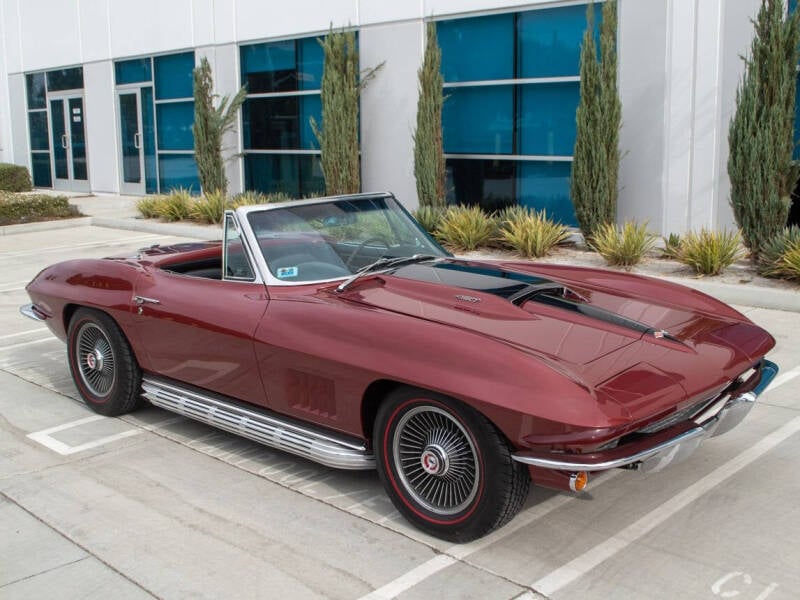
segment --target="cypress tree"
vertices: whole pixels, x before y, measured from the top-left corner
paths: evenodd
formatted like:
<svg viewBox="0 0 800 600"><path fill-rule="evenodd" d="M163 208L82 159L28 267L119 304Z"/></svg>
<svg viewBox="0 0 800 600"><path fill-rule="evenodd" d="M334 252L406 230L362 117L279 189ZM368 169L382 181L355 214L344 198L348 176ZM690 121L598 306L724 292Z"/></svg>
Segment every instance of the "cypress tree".
<svg viewBox="0 0 800 600"><path fill-rule="evenodd" d="M609 0L603 4L600 31L600 53L599 58L594 35L594 3L587 4L587 26L581 46L580 65L580 100L576 115L576 138L570 185L571 195L579 225L586 240L591 239L593 233L599 226L615 222L618 196L618 177L620 157L619 144L619 132L621 124L621 106L617 86L617 12L615 0Z"/></svg>
<svg viewBox="0 0 800 600"><path fill-rule="evenodd" d="M214 107L213 81L209 61L203 57L199 66L193 70L194 122L192 126L195 158L203 191L207 193L220 193L224 196L227 192L227 179L224 172L223 135L235 126L238 111L245 99L246 89L242 87L232 99L228 95L221 97L218 107Z"/></svg>
<svg viewBox="0 0 800 600"><path fill-rule="evenodd" d="M730 201L736 221L742 231L743 241L756 259L769 240L775 237L786 225L791 203L791 195L798 178L798 167L793 163L796 66L800 57L800 12L796 11L787 19L783 0L762 0L760 9L753 23L755 30L749 57L745 57L745 70L736 94L736 111L730 123L728 171L731 183Z"/></svg>
<svg viewBox="0 0 800 600"><path fill-rule="evenodd" d="M320 41L324 54L324 65L320 91L322 110L322 123L318 124L312 116L310 123L320 145L322 169L325 181L326 194L331 195L358 193L360 188L359 121L359 105L360 91L375 74L383 63L359 76L359 55L356 43L356 34L352 31L333 32L332 26L328 35Z"/></svg>
<svg viewBox="0 0 800 600"><path fill-rule="evenodd" d="M445 207L445 164L442 135L443 79L441 72L441 51L438 45L435 24L429 21L426 31L426 43L422 67L418 70L419 94L415 132L413 137L414 143L414 171L419 202L420 206Z"/></svg>

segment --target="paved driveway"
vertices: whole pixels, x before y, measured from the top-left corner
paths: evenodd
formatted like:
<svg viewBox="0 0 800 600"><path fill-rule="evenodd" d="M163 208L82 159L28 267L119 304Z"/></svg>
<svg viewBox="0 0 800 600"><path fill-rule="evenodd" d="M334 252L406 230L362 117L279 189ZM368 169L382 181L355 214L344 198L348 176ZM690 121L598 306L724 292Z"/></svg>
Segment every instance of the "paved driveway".
<svg viewBox="0 0 800 600"><path fill-rule="evenodd" d="M156 242L184 241L156 235L86 226L63 230L0 237L0 598L184 598L539 598L688 598L787 599L800 597L800 507L800 314L738 307L779 339L772 356L783 372L740 427L708 442L687 462L652 476L619 470L594 479L589 493L578 496L534 488L522 512L506 527L475 543L454 546L425 536L407 526L391 506L374 473L339 472L263 447L151 407L118 419L98 417L81 404L69 377L63 344L16 311L27 300L22 286L44 266L59 259L127 253Z"/></svg>

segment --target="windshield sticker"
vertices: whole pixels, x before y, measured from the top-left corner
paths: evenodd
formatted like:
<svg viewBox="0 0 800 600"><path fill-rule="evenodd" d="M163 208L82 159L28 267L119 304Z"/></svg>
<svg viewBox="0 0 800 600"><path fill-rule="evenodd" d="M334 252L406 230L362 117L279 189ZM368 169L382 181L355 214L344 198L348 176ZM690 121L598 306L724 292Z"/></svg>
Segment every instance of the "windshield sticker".
<svg viewBox="0 0 800 600"><path fill-rule="evenodd" d="M291 267L285 267L277 269L277 277L282 279L287 278L298 277L298 267L293 266Z"/></svg>

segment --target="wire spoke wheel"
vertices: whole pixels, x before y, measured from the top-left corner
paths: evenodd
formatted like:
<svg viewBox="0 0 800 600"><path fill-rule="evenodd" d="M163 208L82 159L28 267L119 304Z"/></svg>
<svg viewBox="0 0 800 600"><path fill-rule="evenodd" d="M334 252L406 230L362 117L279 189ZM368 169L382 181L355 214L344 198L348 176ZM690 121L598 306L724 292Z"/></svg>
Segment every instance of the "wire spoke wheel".
<svg viewBox="0 0 800 600"><path fill-rule="evenodd" d="M100 327L93 323L87 322L82 325L76 335L77 364L79 373L83 383L92 394L98 397L105 397L112 391L116 378L116 364L114 352L111 343L106 334Z"/></svg>
<svg viewBox="0 0 800 600"><path fill-rule="evenodd" d="M470 436L464 428L451 414L435 406L419 406L407 411L397 423L392 442L394 465L399 477L407 491L418 503L434 514L446 516L459 513L472 503L479 489L480 467L475 448Z"/></svg>

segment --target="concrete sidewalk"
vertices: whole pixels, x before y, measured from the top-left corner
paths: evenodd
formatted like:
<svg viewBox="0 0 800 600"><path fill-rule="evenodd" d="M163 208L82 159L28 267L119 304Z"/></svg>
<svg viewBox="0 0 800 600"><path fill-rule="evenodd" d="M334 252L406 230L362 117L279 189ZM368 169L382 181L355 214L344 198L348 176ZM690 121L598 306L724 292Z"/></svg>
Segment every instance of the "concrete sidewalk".
<svg viewBox="0 0 800 600"><path fill-rule="evenodd" d="M114 229L136 231L166 236L176 236L207 240L222 239L223 232L220 226L189 223L168 223L142 218L135 206L140 197L108 194L85 195L38 190L40 192L67 195L86 217L75 219L0 227L0 235L91 225ZM714 281L710 278L695 278L671 276L644 270L643 274L678 283L710 295L730 304L795 312L800 312L800 288L784 289L748 283L733 284ZM589 264L582 266L596 266Z"/></svg>

